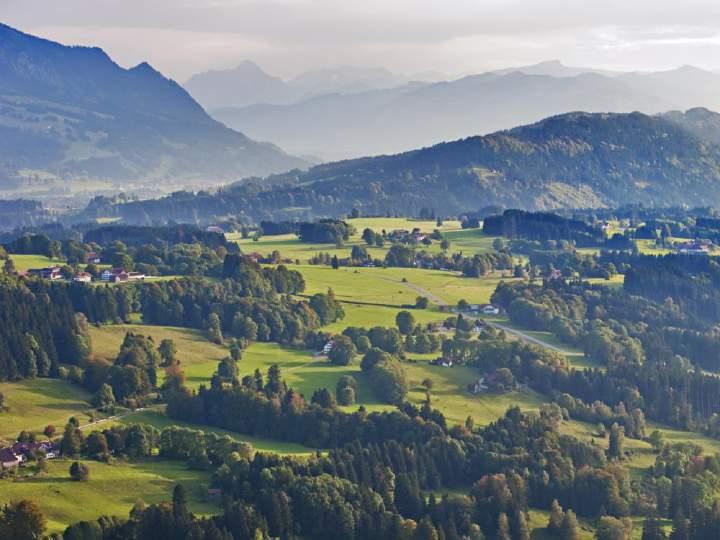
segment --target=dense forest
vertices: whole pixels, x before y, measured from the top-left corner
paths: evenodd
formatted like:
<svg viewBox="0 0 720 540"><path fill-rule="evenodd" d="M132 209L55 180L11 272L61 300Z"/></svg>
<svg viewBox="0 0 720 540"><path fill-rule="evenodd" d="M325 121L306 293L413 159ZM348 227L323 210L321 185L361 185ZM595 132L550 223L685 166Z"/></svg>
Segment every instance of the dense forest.
<svg viewBox="0 0 720 540"><path fill-rule="evenodd" d="M83 323L78 317L70 295L64 290L38 281L24 282L0 275L0 305L14 307L0 309L0 380L13 380L26 377L45 376L57 376L60 363L77 364L86 359L90 351Z"/></svg>
<svg viewBox="0 0 720 540"><path fill-rule="evenodd" d="M495 236L503 236L511 239L522 238L529 240L565 240L571 242L580 247L604 243L605 238L602 230L589 225L584 221L564 218L553 213L527 212L516 210L507 210L501 215L486 217L483 221L483 232Z"/></svg>
<svg viewBox="0 0 720 540"><path fill-rule="evenodd" d="M714 375L706 374L702 370L718 371L717 343L715 334L684 314L671 302L659 304L602 287L556 282L543 285L501 285L493 296L493 302L505 308L511 321L524 327L551 331L562 341L582 349L587 357L607 370L575 370L566 374L555 374L547 388L570 394L589 404L597 400L615 407L621 402L629 409L641 407L649 418L671 423L685 429L694 429L716 436L720 436L717 412L720 408L720 379ZM533 384L539 384L538 378L532 377Z"/></svg>

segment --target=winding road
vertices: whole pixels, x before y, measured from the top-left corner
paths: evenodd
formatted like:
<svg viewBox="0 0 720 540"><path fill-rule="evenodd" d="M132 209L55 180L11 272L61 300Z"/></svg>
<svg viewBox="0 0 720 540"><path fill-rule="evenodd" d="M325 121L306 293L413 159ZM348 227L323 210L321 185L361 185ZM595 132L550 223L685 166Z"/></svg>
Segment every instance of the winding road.
<svg viewBox="0 0 720 540"><path fill-rule="evenodd" d="M493 327L511 334L528 343L534 344L554 351L564 355L574 354L570 351L547 343L518 329L512 328L506 325L478 317L473 317L473 319L478 319ZM446 301L437 295L420 286L413 284L408 281L405 282L383 277L381 279L402 285L413 290L421 295L426 297L433 302L442 307L448 307L449 305Z"/></svg>

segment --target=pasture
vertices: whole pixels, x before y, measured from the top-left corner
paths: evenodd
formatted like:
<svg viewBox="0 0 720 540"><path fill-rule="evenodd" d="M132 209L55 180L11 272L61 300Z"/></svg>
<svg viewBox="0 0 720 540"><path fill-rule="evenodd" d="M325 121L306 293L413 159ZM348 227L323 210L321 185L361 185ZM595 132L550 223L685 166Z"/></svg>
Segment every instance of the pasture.
<svg viewBox="0 0 720 540"><path fill-rule="evenodd" d="M250 238L243 238L237 233L226 233L228 240L237 242L245 253L257 252L265 255L277 251L285 258L305 263L314 255L321 253L336 255L340 258L348 257L353 246L363 246L374 259L383 259L390 246L388 241L383 248L367 246L362 239L362 233L366 227L378 233L383 231L390 232L394 230L411 230L418 227L423 233L429 233L438 228L451 243L450 252L462 251L466 256L491 250L494 237L484 235L480 229L462 230L458 221L445 221L439 228L434 220L419 220L400 218L358 218L345 220L355 228L355 232L340 248L334 244L304 243L299 240L295 234L263 236L257 240ZM441 252L438 241L433 241L431 245L417 247L432 253Z"/></svg>
<svg viewBox="0 0 720 540"><path fill-rule="evenodd" d="M0 480L0 505L15 499L31 499L38 503L48 519L48 532L62 532L69 524L84 520L96 519L101 515L114 515L126 517L134 504L140 499L148 504L171 500L173 486L179 483L185 486L190 510L202 516L220 512L218 505L206 502L205 494L210 482L210 472L190 471L184 463L160 460L150 460L130 463L122 462L107 464L94 461L84 461L90 469L90 479L86 482L73 482L67 473L72 461L54 460L48 462L48 472L25 478Z"/></svg>
<svg viewBox="0 0 720 540"><path fill-rule="evenodd" d="M41 255L10 254L9 255L15 266L15 269L19 272L25 272L31 269L38 268L42 268L55 265L62 265L66 264L64 259L55 258L51 258Z"/></svg>
<svg viewBox="0 0 720 540"><path fill-rule="evenodd" d="M93 355L111 360L116 357L126 333L131 332L152 337L157 347L163 339L171 339L175 342L178 352L177 356L186 375L186 382L189 387L195 389L201 384L207 384L219 361L228 355L227 348L210 342L203 331L193 329L162 326L135 324L90 326L90 333L92 341ZM158 377L162 380L164 373L160 369Z"/></svg>
<svg viewBox="0 0 720 540"><path fill-rule="evenodd" d="M83 424L88 418L85 412L92 408L88 402L90 395L80 387L68 381L56 379L35 378L14 382L0 382L0 391L5 397L7 410L0 413L0 438L14 440L21 430L41 432L47 424L52 424L60 431L70 417L76 416Z"/></svg>

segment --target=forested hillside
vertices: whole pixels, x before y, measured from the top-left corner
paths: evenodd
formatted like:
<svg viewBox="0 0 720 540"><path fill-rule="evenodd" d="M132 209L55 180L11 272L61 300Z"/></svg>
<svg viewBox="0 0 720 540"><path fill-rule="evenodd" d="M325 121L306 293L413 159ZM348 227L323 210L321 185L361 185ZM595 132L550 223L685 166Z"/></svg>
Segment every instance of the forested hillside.
<svg viewBox="0 0 720 540"><path fill-rule="evenodd" d="M52 187L52 181L85 180L103 180L118 183L151 178L159 182L184 180L202 178L206 182L214 180L235 180L245 176L280 172L305 164L271 145L258 143L212 119L181 87L145 63L128 70L117 65L100 48L68 47L25 34L0 24L0 189Z"/></svg>
<svg viewBox="0 0 720 540"><path fill-rule="evenodd" d="M638 114L600 114L572 113L547 119L539 123L482 137L473 137L403 154L346 161L317 166L304 173L295 172L268 178L264 184L240 184L213 194L178 193L164 199L115 205L94 203L88 217L111 215L133 222L211 220L218 216L239 214L254 222L262 219L338 215L356 207L361 213L415 215L423 208L434 208L439 214L452 215L491 205L500 205L530 209L599 207L638 202L648 205L701 204L720 193L720 149L703 141L677 125L662 118Z"/></svg>

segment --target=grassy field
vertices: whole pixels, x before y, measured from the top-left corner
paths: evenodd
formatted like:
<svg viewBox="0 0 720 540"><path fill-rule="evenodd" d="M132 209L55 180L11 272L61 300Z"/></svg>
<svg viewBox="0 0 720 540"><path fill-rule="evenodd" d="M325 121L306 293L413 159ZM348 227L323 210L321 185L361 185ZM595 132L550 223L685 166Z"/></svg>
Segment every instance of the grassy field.
<svg viewBox="0 0 720 540"><path fill-rule="evenodd" d="M92 409L88 402L89 396L83 389L67 381L62 380L38 378L14 382L0 383L0 390L6 398L8 410L0 414L0 438L9 439L14 439L21 430L41 432L46 425L51 424L60 430L71 416L75 416L83 423L87 418L85 411Z"/></svg>
<svg viewBox="0 0 720 540"><path fill-rule="evenodd" d="M397 313L402 309L399 307L389 307L370 304L366 305L359 304L343 303L343 308L345 312L345 317L341 320L326 326L324 329L330 332L340 333L346 328L352 326L356 326L369 328L375 326L381 326L390 327L395 325L395 320ZM443 313L436 309L430 309L426 310L410 310L418 323L426 323L444 320L449 314Z"/></svg>
<svg viewBox="0 0 720 540"><path fill-rule="evenodd" d="M72 482L67 473L71 462L62 460L48 462L49 468L48 473L29 478L0 480L0 504L16 499L28 498L37 502L48 518L48 532L62 532L68 524L83 520L95 519L101 515L127 516L134 503L140 499L149 504L171 499L171 493L175 484L179 483L185 486L191 511L201 515L217 513L221 510L216 505L205 502L204 494L210 482L210 473L188 470L184 463L153 460L135 463L118 463L109 465L93 461L86 461L90 469L90 479L86 482Z"/></svg>
<svg viewBox="0 0 720 540"><path fill-rule="evenodd" d="M90 326L90 332L92 340L93 353L97 356L113 360L117 355L126 332L132 332L152 337L156 345L159 345L162 339L172 339L176 344L182 368L185 372L187 385L191 388L197 388L200 384L207 383L215 370L219 361L228 355L227 348L210 342L204 333L198 330L173 327L136 324L126 324L122 325L106 325L98 327ZM164 373L160 371L159 376L162 381Z"/></svg>
<svg viewBox="0 0 720 540"><path fill-rule="evenodd" d="M537 410L542 401L540 396L533 391L513 392L498 394L491 393L472 395L466 391L467 385L477 380L480 375L479 371L470 367L459 366L448 368L431 365L426 359L415 362L407 362L403 364L410 384L409 401L420 405L425 399L425 389L419 385L426 378L432 381L431 399L433 407L442 411L450 424L463 424L468 416L472 416L476 425L480 426L488 424L505 414L508 408L516 405L526 411Z"/></svg>
<svg viewBox="0 0 720 540"><path fill-rule="evenodd" d="M228 355L227 348L210 343L203 333L192 329L143 325L109 325L91 329L95 354L111 358L116 354L127 331L152 336L157 344L164 338L170 338L175 341L188 386L195 389L202 384L208 384L220 360ZM303 393L309 400L314 390L324 387L334 390L337 381L342 375L351 374L360 378L359 365L342 368L330 364L325 358L314 357L311 351L282 346L275 343L265 343L255 342L245 351L239 363L240 376L252 375L257 368L264 374L272 364L278 364L288 385ZM374 395L362 384L358 397L359 401L370 406L377 405ZM392 311L393 324L397 310Z"/></svg>
<svg viewBox="0 0 720 540"><path fill-rule="evenodd" d="M54 265L64 265L66 262L62 259L49 258L41 255L25 255L11 254L10 256L18 272L24 272L33 268L42 268Z"/></svg>
<svg viewBox="0 0 720 540"><path fill-rule="evenodd" d="M349 224L355 227L357 236L361 236L364 229L369 228L376 232L380 232L384 230L388 232L399 229L411 230L417 228L426 233L439 229L444 233L446 232L460 230L461 226L459 221L451 220L443 221L442 225L438 227L435 220L425 220L401 218L358 218L347 220Z"/></svg>
<svg viewBox="0 0 720 540"><path fill-rule="evenodd" d="M399 268L360 268L342 267L336 270L326 266L303 265L295 268L302 273L306 281L306 294L326 292L328 288L332 288L337 298L342 301L380 304L394 306L413 305L418 296L434 295L446 303L454 305L463 298L471 303L487 303L498 284L503 279L509 281L514 278L504 277L500 271L479 278L468 278L453 272L434 270ZM430 297L431 302L436 302L434 298Z"/></svg>
<svg viewBox="0 0 720 540"><path fill-rule="evenodd" d="M306 262L314 255L321 252L340 257L348 257L353 246L364 246L373 258L383 259L390 246L389 242L382 248L368 247L361 237L364 229L369 228L376 232L389 231L401 229L410 230L417 228L426 233L439 229L451 243L450 252L462 251L466 255L485 252L492 249L493 237L483 235L479 229L462 230L458 221L445 221L439 228L434 220L417 220L401 218L359 218L347 220L356 229L355 233L339 248L332 244L303 243L293 234L261 237L257 242L251 238L244 239L237 233L225 234L229 240L236 241L246 253L258 252L262 254L268 254L276 250L285 258ZM430 246L417 247L432 253L440 253L439 242L434 241Z"/></svg>
<svg viewBox="0 0 720 540"><path fill-rule="evenodd" d="M480 229L463 229L448 232L444 235L451 244L450 252L462 252L464 255L494 251L492 246L493 242L497 237L490 236L483 234Z"/></svg>

